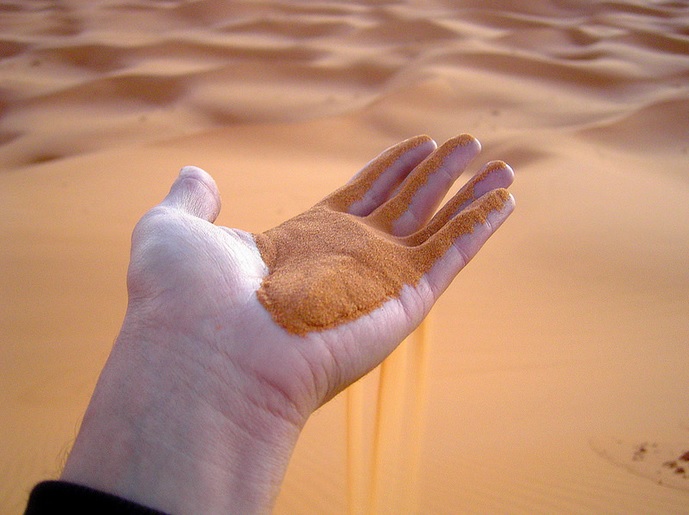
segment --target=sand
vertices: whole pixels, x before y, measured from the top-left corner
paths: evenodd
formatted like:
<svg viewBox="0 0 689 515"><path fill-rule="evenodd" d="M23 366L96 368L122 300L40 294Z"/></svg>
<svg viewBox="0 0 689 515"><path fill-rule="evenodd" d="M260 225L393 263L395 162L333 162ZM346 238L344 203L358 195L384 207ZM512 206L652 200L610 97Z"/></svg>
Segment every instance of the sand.
<svg viewBox="0 0 689 515"><path fill-rule="evenodd" d="M0 504L6 513L20 513L33 483L58 474L126 307L125 277L131 229L143 212L163 198L181 165L196 164L214 174L225 200L219 223L259 233L305 210L345 182L384 147L423 132L440 142L464 131L476 135L485 149L473 169L492 159L503 159L515 169L516 212L449 288L421 328L378 370L319 410L306 427L289 468L275 513L392 513L685 512L689 503L689 481L668 464L689 450L689 301L689 181L689 3L657 1L529 2L518 8L506 1L286 2L72 0L60 3L0 1L0 339Z"/></svg>
<svg viewBox="0 0 689 515"><path fill-rule="evenodd" d="M421 279L447 252L460 236L472 233L479 224L486 224L490 213L501 211L511 196L505 188L493 189L481 196L475 194L476 186L486 179L490 171L506 167L503 162L492 162L473 178L433 216L435 200L427 202L428 207L415 210L414 220L421 220L421 226L412 231L399 227L404 215L409 213L413 198L431 183L432 176L442 172L447 179L450 158L456 150L467 156L454 165L457 174L462 171L461 163L469 159L467 147L473 149L470 155L476 154L481 148L475 139L467 134L450 140L422 160L432 140L425 136L410 138L388 149L369 163L353 180L308 210L263 233L253 235L256 245L268 270L257 292L257 298L276 323L292 334L303 335L333 328L371 313L389 300L399 298L404 287L416 287ZM388 193L384 202L373 200L382 191Z"/></svg>

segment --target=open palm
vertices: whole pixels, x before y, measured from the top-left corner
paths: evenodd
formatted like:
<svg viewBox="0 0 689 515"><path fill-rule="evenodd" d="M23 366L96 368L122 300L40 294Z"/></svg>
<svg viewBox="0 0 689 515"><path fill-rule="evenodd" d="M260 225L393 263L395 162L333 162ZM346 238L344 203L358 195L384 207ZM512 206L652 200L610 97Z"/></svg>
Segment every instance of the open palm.
<svg viewBox="0 0 689 515"><path fill-rule="evenodd" d="M321 404L376 366L417 326L452 279L510 213L514 204L504 189L514 178L511 169L502 162L491 162L433 217L437 206L467 164L481 150L477 141L465 134L451 140L437 150L431 138L419 137L398 144L371 161L352 181L303 214L259 236L213 224L221 205L213 179L199 168L184 168L165 200L142 218L135 231L129 276L130 312L158 327L193 335L194 357L207 367L223 359L222 373L234 375L226 381L236 384L274 411L304 419ZM379 257L395 254L395 261L382 263Z"/></svg>

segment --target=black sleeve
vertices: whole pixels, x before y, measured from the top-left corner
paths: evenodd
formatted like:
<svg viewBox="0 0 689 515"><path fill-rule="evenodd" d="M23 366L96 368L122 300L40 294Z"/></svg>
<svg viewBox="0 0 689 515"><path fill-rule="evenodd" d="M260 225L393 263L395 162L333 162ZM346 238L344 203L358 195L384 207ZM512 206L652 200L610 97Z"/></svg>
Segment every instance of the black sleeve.
<svg viewBox="0 0 689 515"><path fill-rule="evenodd" d="M128 500L106 493L83 486L63 481L45 481L36 485L30 495L25 515L74 515L78 514L121 515L166 515L162 512L142 506Z"/></svg>

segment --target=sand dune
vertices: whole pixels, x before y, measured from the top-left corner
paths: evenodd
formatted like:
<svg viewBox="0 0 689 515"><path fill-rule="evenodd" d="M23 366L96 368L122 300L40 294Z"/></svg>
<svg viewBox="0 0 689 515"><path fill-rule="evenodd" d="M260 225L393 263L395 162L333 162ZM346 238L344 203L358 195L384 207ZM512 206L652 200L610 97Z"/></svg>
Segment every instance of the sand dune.
<svg viewBox="0 0 689 515"><path fill-rule="evenodd" d="M124 282L131 228L142 213L161 198L181 165L198 164L214 174L225 200L219 223L258 232L302 211L345 181L381 149L407 136L426 132L439 141L469 131L483 143L482 160L503 158L516 169L517 212L447 291L422 328L380 369L318 412L308 425L293 457L276 513L551 513L556 512L685 513L689 504L689 476L680 458L689 450L687 347L689 343L689 203L689 3L681 1L536 1L517 6L506 0L364 2L73 0L62 2L0 0L0 267L0 398L4 410L0 423L0 503L8 513L20 513L33 483L57 475L122 317L126 301Z"/></svg>

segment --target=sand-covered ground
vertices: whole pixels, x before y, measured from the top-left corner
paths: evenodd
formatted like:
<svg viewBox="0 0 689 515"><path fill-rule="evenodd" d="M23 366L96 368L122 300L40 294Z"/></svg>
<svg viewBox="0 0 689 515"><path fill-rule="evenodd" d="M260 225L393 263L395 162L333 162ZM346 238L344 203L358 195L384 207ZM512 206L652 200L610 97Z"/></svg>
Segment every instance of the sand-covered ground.
<svg viewBox="0 0 689 515"><path fill-rule="evenodd" d="M195 164L214 174L225 200L219 223L259 232L307 208L341 184L384 147L410 136L426 132L439 142L460 132L472 132L484 145L480 161L502 158L516 170L514 215L459 276L420 329L385 366L320 410L307 425L289 469L275 513L689 513L689 438L689 2L664 0L448 1L0 0L0 513L20 513L35 481L56 477L123 316L126 303L125 278L131 229L141 214L163 197L181 165Z"/></svg>

